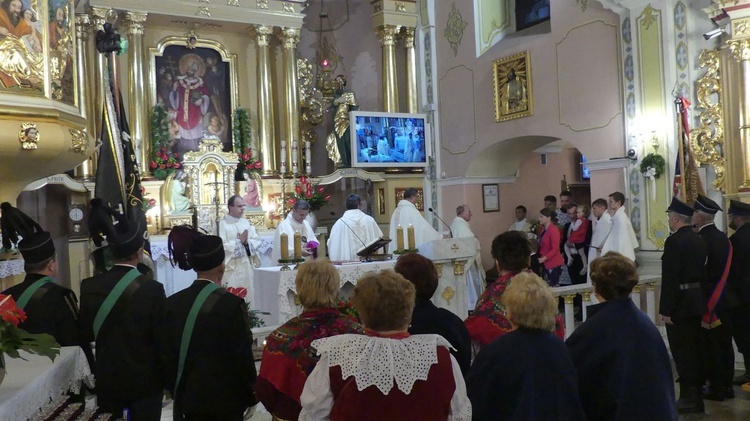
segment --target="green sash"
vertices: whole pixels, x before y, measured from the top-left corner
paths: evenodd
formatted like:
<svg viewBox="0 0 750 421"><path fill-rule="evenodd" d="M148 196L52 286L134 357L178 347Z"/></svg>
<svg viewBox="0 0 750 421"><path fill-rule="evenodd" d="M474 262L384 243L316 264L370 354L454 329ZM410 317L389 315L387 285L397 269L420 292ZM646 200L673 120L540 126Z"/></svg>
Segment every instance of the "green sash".
<svg viewBox="0 0 750 421"><path fill-rule="evenodd" d="M198 314L206 301L210 294L220 287L216 284L212 282L204 286L195 300L187 317L183 331L181 341L178 365L177 376L174 388L174 395L177 396L177 390L181 380L187 353Z"/></svg>
<svg viewBox="0 0 750 421"><path fill-rule="evenodd" d="M23 292L16 303L18 307L22 310L24 310L29 301L37 290L45 284L53 281L52 277L46 276L36 281Z"/></svg>
<svg viewBox="0 0 750 421"><path fill-rule="evenodd" d="M101 327L116 303L125 290L141 273L136 269L134 268L121 278L106 298L98 311L95 317L93 325L93 330L95 338L96 338Z"/></svg>

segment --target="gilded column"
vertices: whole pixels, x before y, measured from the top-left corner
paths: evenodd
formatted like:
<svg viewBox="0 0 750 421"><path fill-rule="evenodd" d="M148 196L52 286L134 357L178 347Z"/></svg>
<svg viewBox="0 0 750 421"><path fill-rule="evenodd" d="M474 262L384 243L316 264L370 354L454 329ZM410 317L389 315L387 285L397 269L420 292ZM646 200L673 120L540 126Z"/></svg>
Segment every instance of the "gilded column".
<svg viewBox="0 0 750 421"><path fill-rule="evenodd" d="M105 56L94 49L94 67L90 73L94 80L93 83L94 91L92 92L93 100L93 115L95 122L95 130L92 134L96 140L101 136L102 111L107 88L103 82L104 75L107 70L107 61ZM106 21L111 9L99 7L91 7L90 12L92 24L91 29L94 36L94 41L98 31L103 29L103 26Z"/></svg>
<svg viewBox="0 0 750 421"><path fill-rule="evenodd" d="M410 28L406 27L403 34L406 57L406 74L407 78L406 83L407 90L406 95L406 111L409 113L418 113L417 80L417 67L415 47L415 28Z"/></svg>
<svg viewBox="0 0 750 421"><path fill-rule="evenodd" d="M78 14L75 16L76 24L76 53L77 69L78 73L77 77L79 98L79 105L82 117L86 118L87 124L86 133L90 143L94 133L96 132L95 120L94 116L96 112L93 104L92 85L90 51L89 36L89 32L91 28L91 20L88 14ZM95 173L96 153L94 148L90 148L93 153L82 164L75 168L74 172L75 178L81 178L88 179L93 177Z"/></svg>
<svg viewBox="0 0 750 421"><path fill-rule="evenodd" d="M139 164L141 176L146 177L150 176L151 144L148 132L149 118L148 107L146 98L147 86L145 71L144 27L148 13L127 11L124 20L127 27L127 32L129 44L128 64L129 104L129 112L131 135Z"/></svg>
<svg viewBox="0 0 750 421"><path fill-rule="evenodd" d="M400 28L393 25L383 25L378 28L378 33L382 47L382 59L383 107L386 112L398 112L397 82L395 49L396 35Z"/></svg>
<svg viewBox="0 0 750 421"><path fill-rule="evenodd" d="M739 61L741 66L741 79L739 109L739 125L742 156L742 182L738 189L741 193L750 191L750 39L728 41L728 43L735 59Z"/></svg>
<svg viewBox="0 0 750 421"><path fill-rule="evenodd" d="M280 149L280 139L274 139L274 104L273 100L269 41L273 31L272 26L256 25L251 32L256 36L257 52L257 72L259 119L258 120L259 142L264 175L273 175L277 168L277 149Z"/></svg>
<svg viewBox="0 0 750 421"><path fill-rule="evenodd" d="M302 162L300 151L302 150L299 126L299 109L298 86L297 87L298 75L296 57L296 48L299 42L300 31L299 28L283 28L280 38L283 46L282 53L282 60L283 64L285 103L284 122L287 145L286 151L287 155L287 167L290 172L300 173ZM296 154L294 153L293 142L297 142ZM294 164L297 163L296 172Z"/></svg>

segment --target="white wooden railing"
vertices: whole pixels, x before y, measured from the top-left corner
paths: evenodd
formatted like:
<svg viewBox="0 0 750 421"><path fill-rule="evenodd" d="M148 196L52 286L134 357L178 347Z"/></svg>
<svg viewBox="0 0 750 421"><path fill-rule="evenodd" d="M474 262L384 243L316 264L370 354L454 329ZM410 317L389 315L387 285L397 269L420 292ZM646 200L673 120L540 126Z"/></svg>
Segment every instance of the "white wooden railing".
<svg viewBox="0 0 750 421"><path fill-rule="evenodd" d="M593 287L590 283L552 288L555 296L562 297L564 301L564 311L565 333L566 339L575 329L574 301L580 294L582 302L582 320L585 321L587 317L587 306L598 303L593 293ZM646 313L652 322L656 323L656 286L660 285L661 277L657 275L641 275L639 278L639 283L634 287L631 298L637 308L642 309L643 296L645 295Z"/></svg>

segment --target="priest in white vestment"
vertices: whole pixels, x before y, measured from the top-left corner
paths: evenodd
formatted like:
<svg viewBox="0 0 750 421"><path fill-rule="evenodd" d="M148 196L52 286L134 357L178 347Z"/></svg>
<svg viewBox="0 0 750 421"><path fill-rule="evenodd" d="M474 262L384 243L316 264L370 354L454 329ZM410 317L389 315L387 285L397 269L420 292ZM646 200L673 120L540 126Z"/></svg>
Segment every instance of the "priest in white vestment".
<svg viewBox="0 0 750 421"><path fill-rule="evenodd" d="M292 211L288 213L287 217L277 226L272 253L272 261L277 262L281 257L281 244L280 237L282 233L286 233L288 237L288 254L291 259L294 254L294 236L295 232L300 232L302 238L302 254L304 258L312 257L312 250L306 247L306 243L318 241L313 230L309 223L305 219L310 211L310 206L308 202L304 200L297 200L293 206Z"/></svg>
<svg viewBox="0 0 750 421"><path fill-rule="evenodd" d="M414 246L418 248L421 244L438 239L442 239L442 235L435 230L424 218L416 206L418 191L413 188L408 188L404 194L404 199L399 202L391 217L390 224L389 236L392 240L393 249L394 251L397 243L397 226L403 227L403 241L404 247L408 248L408 228L410 224L414 227L415 235L415 242Z"/></svg>
<svg viewBox="0 0 750 421"><path fill-rule="evenodd" d="M639 247L638 241L629 218L624 209L624 195L618 191L610 195L608 199L609 211L612 217L610 234L605 241L601 251L601 255L605 254L609 251L616 251L627 257L635 262L635 249Z"/></svg>
<svg viewBox="0 0 750 421"><path fill-rule="evenodd" d="M450 227L453 238L473 238L475 242L476 252L474 262L466 273L467 285L466 292L467 304L469 309L474 309L478 300L485 288L485 273L481 259L481 247L479 241L473 233L468 222L471 220L472 214L470 207L466 205L457 206L456 212L457 216L452 222Z"/></svg>
<svg viewBox="0 0 750 421"><path fill-rule="evenodd" d="M329 256L330 260L335 261L358 260L357 252L365 246L383 236L382 231L374 219L370 216L360 210L361 198L356 194L350 194L347 198L346 205L347 211L336 221L331 230L329 238L327 242Z"/></svg>
<svg viewBox="0 0 750 421"><path fill-rule="evenodd" d="M223 286L234 288L245 288L246 292L245 301L255 306L255 297L253 279L253 265L250 257L256 253L261 244L261 240L255 228L243 216L245 204L241 196L236 195L229 198L228 206L228 214L219 224L219 235L222 239L224 244L226 269L222 281Z"/></svg>
<svg viewBox="0 0 750 421"><path fill-rule="evenodd" d="M515 208L515 215L516 221L509 227L508 231L520 231L528 235L531 231L532 225L527 219L527 209L524 205L520 205Z"/></svg>
<svg viewBox="0 0 750 421"><path fill-rule="evenodd" d="M590 270L591 261L602 255L601 251L605 242L609 235L611 228L611 215L607 212L608 204L604 199L600 198L593 202L591 208L591 220L592 234L590 246L588 250L588 262L589 266L587 276L587 282L591 285Z"/></svg>

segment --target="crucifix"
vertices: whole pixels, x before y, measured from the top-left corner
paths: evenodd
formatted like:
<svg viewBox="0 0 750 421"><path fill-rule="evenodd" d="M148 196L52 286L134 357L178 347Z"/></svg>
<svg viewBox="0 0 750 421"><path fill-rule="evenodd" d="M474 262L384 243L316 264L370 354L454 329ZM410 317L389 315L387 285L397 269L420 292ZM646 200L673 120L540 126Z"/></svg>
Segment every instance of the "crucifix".
<svg viewBox="0 0 750 421"><path fill-rule="evenodd" d="M215 232L218 237L219 234L219 227L220 223L219 219L220 205L220 192L221 186L226 185L226 183L218 181L218 177L219 171L215 169L214 174L214 182L205 183L206 185L213 186L214 190L214 196L213 201L215 208Z"/></svg>

